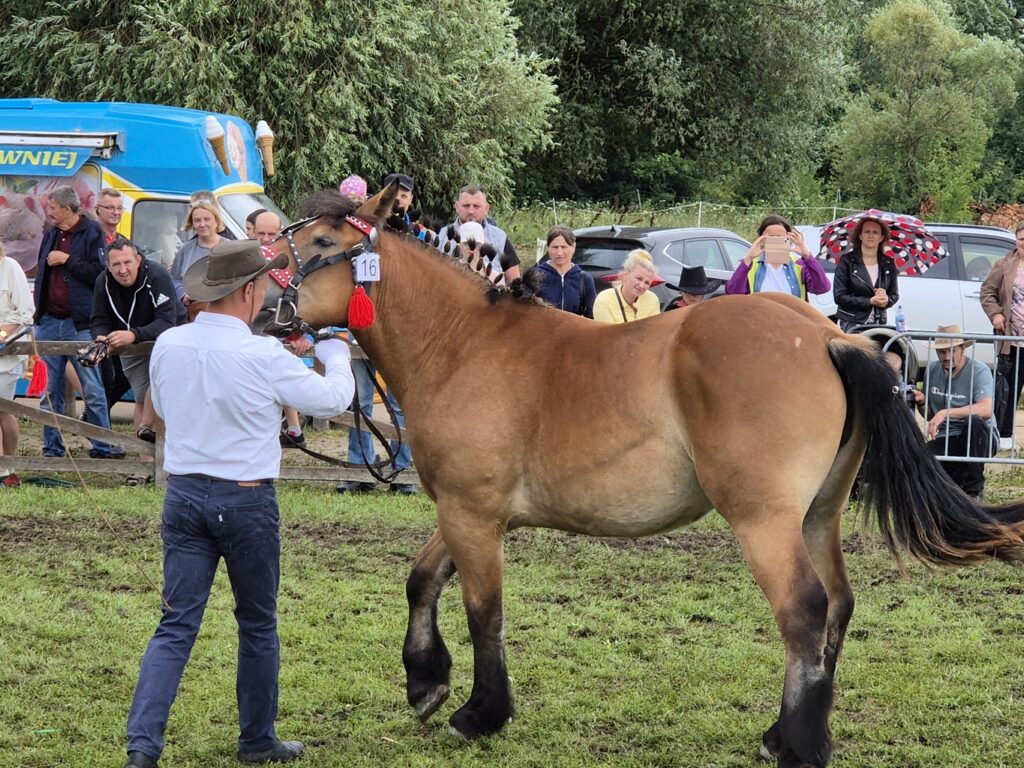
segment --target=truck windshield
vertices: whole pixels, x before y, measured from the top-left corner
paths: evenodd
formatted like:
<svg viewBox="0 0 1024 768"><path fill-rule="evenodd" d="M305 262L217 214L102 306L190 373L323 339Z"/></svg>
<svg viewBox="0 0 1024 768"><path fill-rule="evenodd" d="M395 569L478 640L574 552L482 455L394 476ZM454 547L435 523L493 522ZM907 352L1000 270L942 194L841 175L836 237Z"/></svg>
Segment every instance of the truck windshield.
<svg viewBox="0 0 1024 768"><path fill-rule="evenodd" d="M219 195L218 200L229 216L237 226L240 234L245 232L245 223L247 216L255 210L262 208L275 213L281 218L283 227L291 223L291 219L264 193L235 193L231 194Z"/></svg>

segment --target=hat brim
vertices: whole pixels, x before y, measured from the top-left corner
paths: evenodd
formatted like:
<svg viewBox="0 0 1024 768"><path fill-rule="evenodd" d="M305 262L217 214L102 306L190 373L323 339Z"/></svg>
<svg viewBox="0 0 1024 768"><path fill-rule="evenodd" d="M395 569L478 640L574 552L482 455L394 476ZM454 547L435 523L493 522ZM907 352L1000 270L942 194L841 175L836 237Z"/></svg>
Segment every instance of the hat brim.
<svg viewBox="0 0 1024 768"><path fill-rule="evenodd" d="M238 276L229 282L210 284L206 282L207 265L210 257L206 256L194 263L186 272L182 281L185 293L192 301L212 302L228 295L242 286L274 269L281 269L288 266L288 254L280 253L272 260L268 261L256 272L246 275Z"/></svg>
<svg viewBox="0 0 1024 768"><path fill-rule="evenodd" d="M697 286L679 286L666 282L665 286L670 289L681 293L685 293L693 295L706 295L715 292L722 285L723 281L715 279L709 279L703 287Z"/></svg>
<svg viewBox="0 0 1024 768"><path fill-rule="evenodd" d="M956 347L968 347L973 345L974 341L973 339L938 339L933 342L929 342L926 346L931 349L939 350L944 349L950 349Z"/></svg>

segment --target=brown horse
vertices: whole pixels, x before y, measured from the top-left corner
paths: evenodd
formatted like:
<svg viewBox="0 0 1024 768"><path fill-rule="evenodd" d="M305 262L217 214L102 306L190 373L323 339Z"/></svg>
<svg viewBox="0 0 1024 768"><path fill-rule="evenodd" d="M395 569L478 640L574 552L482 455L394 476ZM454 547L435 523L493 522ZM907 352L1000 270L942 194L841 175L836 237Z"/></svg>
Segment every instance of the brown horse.
<svg viewBox="0 0 1024 768"><path fill-rule="evenodd" d="M892 550L900 548L931 564L964 564L994 557L1017 563L1024 555L1024 504L1001 510L983 507L957 490L928 453L909 409L893 393L894 378L872 342L842 333L806 304L784 296L727 297L639 322L612 327L499 293L465 267L406 235L382 232L376 244L382 279L372 287L376 322L354 335L395 391L408 419L408 435L424 490L437 504L438 529L417 557L407 583L409 622L403 651L409 701L422 721L439 709L448 697L451 660L436 623L439 594L458 569L475 657L472 695L450 718L451 728L468 739L499 731L513 713L503 646L503 542L509 529L536 525L598 536L638 537L663 532L694 522L713 508L729 522L774 615L787 651L781 714L764 736L762 752L776 757L779 766L825 766L832 750L828 724L836 666L854 603L841 552L840 519L863 456L868 501ZM366 202L349 221L346 201L325 195L312 205L311 218L292 232L294 251L306 265L318 259L331 266L311 272L300 283L298 313L311 325L343 324L354 287L349 249L371 242L358 227L384 220L394 189ZM282 293L272 286L268 309Z"/></svg>

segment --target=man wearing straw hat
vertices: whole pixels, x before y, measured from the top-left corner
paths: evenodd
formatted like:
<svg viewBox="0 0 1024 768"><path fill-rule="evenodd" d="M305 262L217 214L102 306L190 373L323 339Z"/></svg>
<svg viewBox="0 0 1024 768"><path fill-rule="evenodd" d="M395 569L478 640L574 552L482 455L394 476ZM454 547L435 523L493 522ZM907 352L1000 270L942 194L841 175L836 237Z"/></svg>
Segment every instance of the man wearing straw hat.
<svg viewBox="0 0 1024 768"><path fill-rule="evenodd" d="M928 448L936 456L950 456L988 458L994 454L998 434L993 413L994 382L991 370L985 364L966 356L965 351L974 341L955 337L962 332L958 325L939 325L936 333L949 335L934 340L927 345L936 351L938 360L930 364L926 378L927 395L917 390L915 397L919 405L926 404ZM966 493L980 500L984 486L984 462L943 461L942 466L956 484Z"/></svg>
<svg viewBox="0 0 1024 768"><path fill-rule="evenodd" d="M234 598L239 641L236 689L240 730L236 755L242 763L288 762L303 753L302 743L280 741L275 735L278 695L279 643L276 620L280 543L274 479L278 476L281 452L278 436L281 409L284 404L323 419L339 414L349 406L354 390L347 346L335 338L318 343L315 353L327 371L318 376L272 338L252 335L249 326L263 305L268 270L287 266L286 255L269 260L255 240L221 242L184 274L184 287L192 299L210 304L192 323L167 330L158 338L152 353L150 376L154 408L167 423L164 468L170 475L163 508L162 535L164 555L163 615L143 657L128 721L128 767L153 768L161 755L169 712L198 631L219 560L224 559Z"/></svg>

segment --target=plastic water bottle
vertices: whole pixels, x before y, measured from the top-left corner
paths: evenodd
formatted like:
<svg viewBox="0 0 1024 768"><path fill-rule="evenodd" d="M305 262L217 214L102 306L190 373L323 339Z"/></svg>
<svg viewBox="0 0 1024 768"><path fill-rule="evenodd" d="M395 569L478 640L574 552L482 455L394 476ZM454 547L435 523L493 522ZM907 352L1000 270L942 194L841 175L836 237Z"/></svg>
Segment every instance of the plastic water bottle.
<svg viewBox="0 0 1024 768"><path fill-rule="evenodd" d="M902 333L906 331L906 318L901 304L898 304L895 319L896 329L898 333Z"/></svg>

